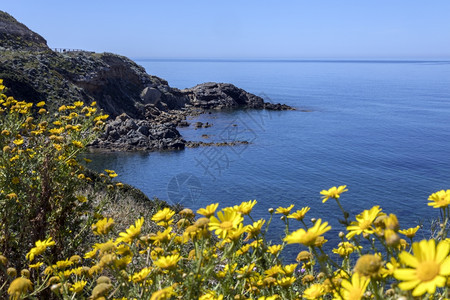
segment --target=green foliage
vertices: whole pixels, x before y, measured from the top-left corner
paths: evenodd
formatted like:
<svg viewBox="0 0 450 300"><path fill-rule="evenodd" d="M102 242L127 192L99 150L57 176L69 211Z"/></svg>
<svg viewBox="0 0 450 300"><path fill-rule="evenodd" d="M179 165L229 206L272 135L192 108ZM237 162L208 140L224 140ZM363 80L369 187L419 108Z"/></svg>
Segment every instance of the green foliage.
<svg viewBox="0 0 450 300"><path fill-rule="evenodd" d="M14 261L20 262L23 258L27 248L33 245L35 241L51 236L57 242L54 252L63 255L74 251L83 236L75 238L73 234L86 220L86 213L93 210L89 203L79 194L82 186L86 179L83 173L83 166L78 163L77 156L96 135L96 131L102 122L96 114L96 107L84 107L83 103L79 102L72 106L65 106L55 114L48 113L43 102L36 105L4 96L3 87L0 91L0 101L1 125L0 144L2 151L0 158L0 251Z"/></svg>

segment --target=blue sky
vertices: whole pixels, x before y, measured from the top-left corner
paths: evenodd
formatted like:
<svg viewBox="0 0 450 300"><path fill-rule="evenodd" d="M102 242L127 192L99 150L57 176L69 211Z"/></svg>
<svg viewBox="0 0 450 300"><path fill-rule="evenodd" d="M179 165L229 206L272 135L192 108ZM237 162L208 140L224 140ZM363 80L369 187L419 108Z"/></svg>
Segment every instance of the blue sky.
<svg viewBox="0 0 450 300"><path fill-rule="evenodd" d="M450 0L423 1L419 0L379 0L375 1L353 0L326 0L268 1L264 0L228 1L181 0L167 1L114 1L83 0L73 1L47 1L16 0L3 2L0 9L12 14L15 18L46 38L50 47L78 48L100 52L112 52L136 58L251 58L314 59L450 59Z"/></svg>

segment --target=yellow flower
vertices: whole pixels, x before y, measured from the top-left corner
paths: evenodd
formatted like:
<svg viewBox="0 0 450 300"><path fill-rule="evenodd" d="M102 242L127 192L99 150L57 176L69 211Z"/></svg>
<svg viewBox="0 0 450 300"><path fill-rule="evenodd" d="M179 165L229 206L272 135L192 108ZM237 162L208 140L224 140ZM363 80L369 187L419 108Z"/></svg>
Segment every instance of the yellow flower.
<svg viewBox="0 0 450 300"><path fill-rule="evenodd" d="M152 218L151 220L157 222L158 225L163 226L167 226L169 225L174 221L171 219L175 213L174 211L169 208L164 208L156 213Z"/></svg>
<svg viewBox="0 0 450 300"><path fill-rule="evenodd" d="M74 104L75 107L80 107L84 105L85 104L81 101L78 101L74 102Z"/></svg>
<svg viewBox="0 0 450 300"><path fill-rule="evenodd" d="M253 225L249 225L246 227L246 231L248 234L248 235L245 240L247 241L258 236L261 231L263 224L264 226L265 220L263 219L261 219L253 223Z"/></svg>
<svg viewBox="0 0 450 300"><path fill-rule="evenodd" d="M140 271L141 272L135 273L130 277L129 281L133 281L135 283L141 282L145 280L150 273L151 272L151 268L144 268Z"/></svg>
<svg viewBox="0 0 450 300"><path fill-rule="evenodd" d="M251 200L247 202L243 202L237 207L238 213L239 211L242 215L246 215L250 214L251 211L254 206L256 205L257 201L255 200Z"/></svg>
<svg viewBox="0 0 450 300"><path fill-rule="evenodd" d="M268 248L267 252L272 253L270 254L275 255L277 254L281 251L283 246L281 245L273 245L269 247Z"/></svg>
<svg viewBox="0 0 450 300"><path fill-rule="evenodd" d="M18 197L16 193L10 193L6 195L7 198L11 200L13 199L17 199Z"/></svg>
<svg viewBox="0 0 450 300"><path fill-rule="evenodd" d="M277 208L275 213L278 214L282 214L286 216L290 214L290 212L294 206L294 204L290 205L290 206L286 208L280 207Z"/></svg>
<svg viewBox="0 0 450 300"><path fill-rule="evenodd" d="M79 148L83 148L83 144L79 141L75 141L77 140L73 141L72 140L72 144L76 147Z"/></svg>
<svg viewBox="0 0 450 300"><path fill-rule="evenodd" d="M255 263L250 263L252 264L246 265L242 267L238 270L235 271L239 274L238 278L243 278L247 277L247 278L252 276L255 272L253 270L255 267Z"/></svg>
<svg viewBox="0 0 450 300"><path fill-rule="evenodd" d="M28 279L23 277L19 277L19 278L14 279L11 283L7 291L10 296L10 299L20 299L29 292L33 291L33 286L32 282Z"/></svg>
<svg viewBox="0 0 450 300"><path fill-rule="evenodd" d="M340 242L338 246L338 249L333 249L332 252L338 254L343 257L346 256L347 256L352 253L357 249L362 249L362 247L360 246L356 246L353 244L349 242Z"/></svg>
<svg viewBox="0 0 450 300"><path fill-rule="evenodd" d="M319 299L321 297L325 294L325 290L322 284L312 284L311 286L306 289L303 293L303 297L309 300Z"/></svg>
<svg viewBox="0 0 450 300"><path fill-rule="evenodd" d="M431 206L435 208L445 208L450 205L450 190L445 190L447 191L441 190L429 196L428 200L432 202L428 203L428 206Z"/></svg>
<svg viewBox="0 0 450 300"><path fill-rule="evenodd" d="M34 257L39 255L43 253L46 249L48 247L55 245L55 242L51 240L53 239L50 237L49 239L42 241L38 240L35 244L35 247L30 250L26 255L26 258L29 259L30 262L34 260Z"/></svg>
<svg viewBox="0 0 450 300"><path fill-rule="evenodd" d="M113 227L114 223L114 220L111 218L103 218L92 225L92 229L94 234L97 235L104 235L108 233Z"/></svg>
<svg viewBox="0 0 450 300"><path fill-rule="evenodd" d="M275 294L276 295L268 296L263 296L258 298L258 300L275 300L279 299L279 296Z"/></svg>
<svg viewBox="0 0 450 300"><path fill-rule="evenodd" d="M73 284L69 289L71 292L77 293L79 293L83 290L84 286L88 283L86 281L82 280L83 281L78 281Z"/></svg>
<svg viewBox="0 0 450 300"><path fill-rule="evenodd" d="M297 220L299 221L303 220L306 214L310 209L310 207L304 207L300 210L297 210L297 211L288 216L288 218L292 218Z"/></svg>
<svg viewBox="0 0 450 300"><path fill-rule="evenodd" d="M357 273L354 273L351 278L351 281L347 279L344 279L341 284L340 294L335 295L337 299L352 300L357 300L362 299L365 292L370 281L370 278L361 276Z"/></svg>
<svg viewBox="0 0 450 300"><path fill-rule="evenodd" d="M45 102L43 101L39 102L36 104L36 107L43 107L45 104Z"/></svg>
<svg viewBox="0 0 450 300"><path fill-rule="evenodd" d="M31 264L30 263L29 268L32 269L37 269L44 264L42 263L44 262L37 262L39 263Z"/></svg>
<svg viewBox="0 0 450 300"><path fill-rule="evenodd" d="M391 257L391 261L387 263L386 264L386 268L381 270L381 272L383 276L384 277L388 276L392 276L393 275L395 271L400 265L394 257Z"/></svg>
<svg viewBox="0 0 450 300"><path fill-rule="evenodd" d="M171 237L171 235L170 234L173 228L172 227L168 227L167 229L162 232L159 231L153 236L149 238L157 242L157 244L164 243L170 241Z"/></svg>
<svg viewBox="0 0 450 300"><path fill-rule="evenodd" d="M135 225L131 225L125 232L118 233L120 237L116 240L117 243L121 242L130 243L141 233L141 228L144 222L144 218L142 217L136 221Z"/></svg>
<svg viewBox="0 0 450 300"><path fill-rule="evenodd" d="M47 110L43 108L39 109L38 113L41 114L43 114L47 112Z"/></svg>
<svg viewBox="0 0 450 300"><path fill-rule="evenodd" d="M382 209L378 206L374 206L369 210L365 210L360 214L356 216L356 222L351 222L351 225L346 228L350 232L345 236L349 239L358 234L365 233L370 234L374 233L374 229L372 225L375 219L379 216L383 214Z"/></svg>
<svg viewBox="0 0 450 300"><path fill-rule="evenodd" d="M418 224L417 226L413 228L409 228L404 230L399 230L399 234L400 233L408 237L409 238L414 238L414 237L416 233L420 227Z"/></svg>
<svg viewBox="0 0 450 300"><path fill-rule="evenodd" d="M206 217L207 218L213 216L219 205L219 203L214 203L216 204L211 204L209 205L205 208L201 208L197 210L197 213Z"/></svg>
<svg viewBox="0 0 450 300"><path fill-rule="evenodd" d="M436 287L441 287L445 286L447 280L446 277L450 275L450 255L449 257L450 244L445 241L440 241L436 248L435 240L423 240L419 242L413 243L412 247L414 255L404 251L399 254L400 261L405 265L412 268L400 268L394 271L394 277L397 279L402 281L398 286L403 290L409 290L414 289L412 293L413 296L420 296L427 292L431 294L435 293Z"/></svg>
<svg viewBox="0 0 450 300"><path fill-rule="evenodd" d="M87 202L87 197L82 195L78 195L77 197L76 195L77 200L81 203L83 203Z"/></svg>
<svg viewBox="0 0 450 300"><path fill-rule="evenodd" d="M304 229L300 229L291 233L291 234L287 235L284 239L288 244L298 243L302 244L306 246L313 246L317 238L323 234L331 229L331 226L328 226L328 222L322 223L322 219L318 219L312 228L309 228L306 232Z"/></svg>
<svg viewBox="0 0 450 300"><path fill-rule="evenodd" d="M282 287L286 288L291 286L296 280L296 278L294 277L284 277L284 278L277 280L277 284Z"/></svg>
<svg viewBox="0 0 450 300"><path fill-rule="evenodd" d="M162 269L170 269L175 268L178 262L181 258L179 254L174 254L176 255L168 255L170 256L161 257L156 261L153 263L157 266Z"/></svg>
<svg viewBox="0 0 450 300"><path fill-rule="evenodd" d="M227 275L225 274L233 274L235 272L237 265L237 263L236 263L232 265L226 264L223 270L224 271L218 271L217 274L218 277L223 278Z"/></svg>
<svg viewBox="0 0 450 300"><path fill-rule="evenodd" d="M167 287L154 293L152 295L150 299L151 300L167 300L173 298L171 297L177 294L173 291L173 287Z"/></svg>
<svg viewBox="0 0 450 300"><path fill-rule="evenodd" d="M339 199L341 193L348 191L348 189L346 189L346 185L344 185L337 187L335 186L333 187L328 190L323 190L319 193L321 194L323 199L321 203L325 203L329 198Z"/></svg>
<svg viewBox="0 0 450 300"><path fill-rule="evenodd" d="M61 270L64 269L73 265L73 262L68 259L67 259L62 261L58 261L57 260L56 265L51 266L54 268L59 269Z"/></svg>
<svg viewBox="0 0 450 300"><path fill-rule="evenodd" d="M243 222L243 218L241 214L231 209L225 209L217 214L218 218L212 216L208 225L210 231L215 231L216 235L223 239L234 229L238 228L238 225Z"/></svg>
<svg viewBox="0 0 450 300"><path fill-rule="evenodd" d="M24 140L22 139L17 139L13 141L14 144L18 146L23 144L24 142Z"/></svg>
<svg viewBox="0 0 450 300"><path fill-rule="evenodd" d="M285 265L283 268L284 271L286 275L291 276L294 272L296 268L299 265L297 264L288 264L290 265Z"/></svg>
<svg viewBox="0 0 450 300"><path fill-rule="evenodd" d="M49 130L50 133L55 134L62 134L60 133L64 132L65 128L63 127L59 127L61 128L53 128Z"/></svg>
<svg viewBox="0 0 450 300"><path fill-rule="evenodd" d="M250 250L251 246L250 244L246 244L244 245L243 245L240 249L236 251L236 255L239 256L240 256L247 253Z"/></svg>
<svg viewBox="0 0 450 300"><path fill-rule="evenodd" d="M224 298L224 296L222 295L217 296L217 293L214 291L207 291L205 295L200 296L199 300L223 300Z"/></svg>

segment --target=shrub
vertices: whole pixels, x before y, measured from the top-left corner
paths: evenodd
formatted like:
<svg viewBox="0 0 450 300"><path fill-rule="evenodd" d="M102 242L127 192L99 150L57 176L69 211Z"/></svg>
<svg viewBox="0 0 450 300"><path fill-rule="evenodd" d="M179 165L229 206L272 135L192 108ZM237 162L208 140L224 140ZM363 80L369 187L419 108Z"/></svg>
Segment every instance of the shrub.
<svg viewBox="0 0 450 300"><path fill-rule="evenodd" d="M37 241L52 237L56 243L52 253L65 256L76 249L83 237L79 231L93 209L82 192L82 186L89 178L85 177L83 165L77 160L77 156L94 137L102 125L105 116L98 115L95 105L87 106L78 101L71 106L62 106L56 113L49 113L44 102L35 104L16 100L3 94L5 88L0 79L0 122L1 126L0 143L2 150L0 157L0 251L16 264L23 266L23 258L29 248Z"/></svg>

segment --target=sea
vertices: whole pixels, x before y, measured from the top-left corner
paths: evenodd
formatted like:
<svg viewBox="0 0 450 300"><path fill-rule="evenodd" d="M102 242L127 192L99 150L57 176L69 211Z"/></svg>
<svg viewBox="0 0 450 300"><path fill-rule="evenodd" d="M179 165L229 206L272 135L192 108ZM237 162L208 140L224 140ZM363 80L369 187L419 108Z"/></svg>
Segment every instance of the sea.
<svg viewBox="0 0 450 300"><path fill-rule="evenodd" d="M186 140L210 142L233 141L246 141L250 143L233 146L188 148L182 151L96 154L91 167L98 170L113 169L119 174L117 180L137 187L150 198L155 197L196 210L212 203L220 203L219 209L251 200L258 201L252 212L253 219L269 218L268 209L295 205L292 211L307 206L311 208L305 219L308 225L311 218L327 220L333 229L324 236L332 243L337 244L339 232L345 229L338 221L343 215L333 198L322 204L320 190L345 184L349 190L341 195L340 201L352 219L364 210L379 205L386 214L396 213L402 229L422 224L423 228L418 234L419 238L429 238L431 221L439 216L439 211L427 205L429 195L442 189L450 189L450 61L371 61L349 60L345 61L289 60L184 60L138 59L137 63L145 67L148 73L166 79L172 87L183 89L204 82L220 82L231 83L272 103L282 103L295 107L295 111L239 110L231 111L214 111L188 119L190 123L199 122L213 124L208 128L178 128ZM284 227L279 214L274 216L268 236L275 243L282 243ZM301 228L301 224L290 220L290 231Z"/></svg>

